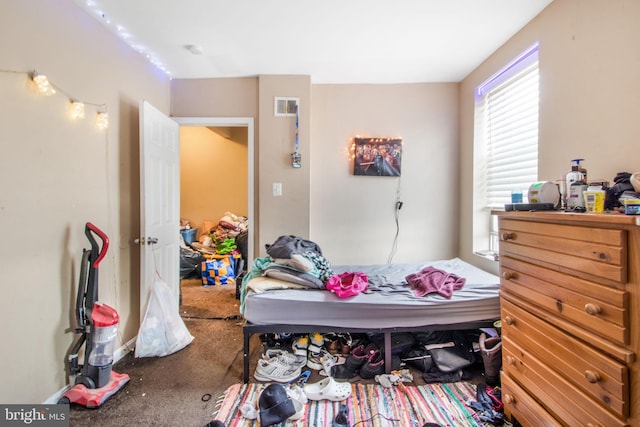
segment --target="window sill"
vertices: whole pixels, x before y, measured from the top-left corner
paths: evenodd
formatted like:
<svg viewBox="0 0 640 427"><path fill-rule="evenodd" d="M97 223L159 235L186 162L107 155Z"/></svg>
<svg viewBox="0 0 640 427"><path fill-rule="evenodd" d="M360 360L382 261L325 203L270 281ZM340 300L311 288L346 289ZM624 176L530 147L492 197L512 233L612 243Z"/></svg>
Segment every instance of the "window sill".
<svg viewBox="0 0 640 427"><path fill-rule="evenodd" d="M481 250L483 251L478 251L474 252L474 254L481 257L489 260L498 262L499 260L499 255L497 252L489 250Z"/></svg>

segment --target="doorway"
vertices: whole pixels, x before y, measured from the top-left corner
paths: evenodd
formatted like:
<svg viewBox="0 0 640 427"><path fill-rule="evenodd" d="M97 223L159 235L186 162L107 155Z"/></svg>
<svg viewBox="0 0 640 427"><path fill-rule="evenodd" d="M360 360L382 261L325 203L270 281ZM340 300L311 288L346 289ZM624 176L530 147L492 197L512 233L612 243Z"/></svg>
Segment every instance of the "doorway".
<svg viewBox="0 0 640 427"><path fill-rule="evenodd" d="M254 249L254 241L255 231L254 226L255 222L254 213L254 148L254 127L253 118L249 117L233 118L208 118L172 117L173 120L179 124L181 128L184 126L192 126L214 128L227 128L242 127L246 128L247 150L247 205L248 227L248 236L247 263L251 263L253 259Z"/></svg>
<svg viewBox="0 0 640 427"><path fill-rule="evenodd" d="M226 212L247 217L248 231L245 263L249 265L253 257L254 215L253 192L253 118L180 118L172 117L180 125L181 189L181 200L180 215L191 221L191 226L198 229L196 236L201 233L203 227L215 226ZM198 309L197 314L190 312L199 306L204 307L206 313L216 306L222 294L235 296L235 285L213 290L220 286L203 288L201 279L190 279L181 281L181 313L191 317L211 318Z"/></svg>

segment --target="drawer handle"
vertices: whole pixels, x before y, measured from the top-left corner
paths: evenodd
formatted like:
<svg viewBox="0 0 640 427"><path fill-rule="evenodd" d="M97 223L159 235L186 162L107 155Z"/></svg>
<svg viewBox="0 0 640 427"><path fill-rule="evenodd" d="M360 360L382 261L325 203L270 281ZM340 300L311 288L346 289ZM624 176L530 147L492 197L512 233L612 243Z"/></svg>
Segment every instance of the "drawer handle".
<svg viewBox="0 0 640 427"><path fill-rule="evenodd" d="M594 316L600 314L602 311L601 307L597 304L587 303L585 306L585 311L590 315Z"/></svg>
<svg viewBox="0 0 640 427"><path fill-rule="evenodd" d="M507 356L506 359L507 364L510 365L515 365L515 357L511 356Z"/></svg>
<svg viewBox="0 0 640 427"><path fill-rule="evenodd" d="M596 372L588 370L586 370L584 374L586 379L589 383L596 383L600 381L600 375Z"/></svg>
<svg viewBox="0 0 640 427"><path fill-rule="evenodd" d="M514 396L510 394L505 394L503 398L505 404L515 404L516 402L515 396Z"/></svg>
<svg viewBox="0 0 640 427"><path fill-rule="evenodd" d="M507 280L516 279L517 277L517 273L514 272L504 271L502 274L503 279Z"/></svg>
<svg viewBox="0 0 640 427"><path fill-rule="evenodd" d="M516 322L515 321L512 317L508 316L506 316L504 320L507 325L512 325Z"/></svg>
<svg viewBox="0 0 640 427"><path fill-rule="evenodd" d="M515 233L509 232L504 232L501 234L501 238L503 241L514 240L516 236L515 237Z"/></svg>

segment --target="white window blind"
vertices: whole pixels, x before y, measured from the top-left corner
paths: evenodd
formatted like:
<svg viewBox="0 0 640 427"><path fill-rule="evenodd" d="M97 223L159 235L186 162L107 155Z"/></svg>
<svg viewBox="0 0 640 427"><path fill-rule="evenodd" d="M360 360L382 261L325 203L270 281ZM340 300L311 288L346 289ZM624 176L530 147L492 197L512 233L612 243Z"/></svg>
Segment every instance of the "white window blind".
<svg viewBox="0 0 640 427"><path fill-rule="evenodd" d="M492 209L497 208L504 208L504 204L511 202L511 191L518 188L526 195L529 186L537 181L538 169L538 122L539 84L537 44L534 49L504 69L486 83L478 87L477 91L479 104L476 111L482 123L481 135L485 142L486 151L486 182L485 207Z"/></svg>

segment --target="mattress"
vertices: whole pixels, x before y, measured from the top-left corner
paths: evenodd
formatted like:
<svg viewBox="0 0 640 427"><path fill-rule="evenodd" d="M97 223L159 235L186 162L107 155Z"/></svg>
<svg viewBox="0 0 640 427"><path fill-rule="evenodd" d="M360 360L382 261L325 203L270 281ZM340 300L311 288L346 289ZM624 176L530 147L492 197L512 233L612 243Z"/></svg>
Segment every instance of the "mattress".
<svg viewBox="0 0 640 427"><path fill-rule="evenodd" d="M499 277L456 258L456 259L411 264L372 265L366 266L332 266L335 273L360 271L366 273L370 282L368 293L341 299L328 290L310 289L278 289L259 292L247 292L244 302L244 318L254 325L310 325L345 328L375 329L463 324L500 318L499 291ZM456 290L450 299L436 294L417 297L405 279L407 275L431 266L466 279L463 289Z"/></svg>

